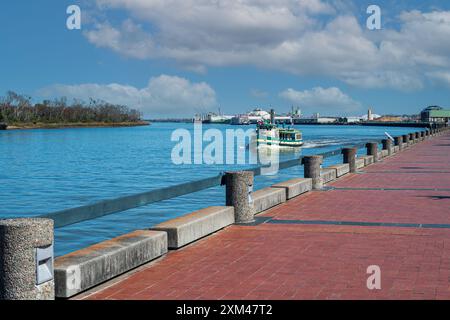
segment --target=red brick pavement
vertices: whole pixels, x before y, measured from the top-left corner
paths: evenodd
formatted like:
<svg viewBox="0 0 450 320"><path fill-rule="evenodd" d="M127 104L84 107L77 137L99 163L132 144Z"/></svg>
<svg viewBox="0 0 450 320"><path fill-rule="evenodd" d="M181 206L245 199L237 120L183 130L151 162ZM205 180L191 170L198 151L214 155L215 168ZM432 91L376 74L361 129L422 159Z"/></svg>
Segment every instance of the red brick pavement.
<svg viewBox="0 0 450 320"><path fill-rule="evenodd" d="M450 299L450 229L430 228L373 227L328 225L276 224L267 223L254 226L232 226L178 251L172 251L164 257L121 281L87 296L88 299ZM263 214L276 220L316 220L370 222L450 224L450 191L394 190L390 191L370 190L332 190L312 192L294 199ZM450 135L422 143L379 163L364 169L365 173L349 175L330 185L341 188L374 187L397 188L450 188L450 173L440 173L450 170ZM369 265L378 265L381 269L381 290L370 290L366 288L367 275L366 270Z"/></svg>

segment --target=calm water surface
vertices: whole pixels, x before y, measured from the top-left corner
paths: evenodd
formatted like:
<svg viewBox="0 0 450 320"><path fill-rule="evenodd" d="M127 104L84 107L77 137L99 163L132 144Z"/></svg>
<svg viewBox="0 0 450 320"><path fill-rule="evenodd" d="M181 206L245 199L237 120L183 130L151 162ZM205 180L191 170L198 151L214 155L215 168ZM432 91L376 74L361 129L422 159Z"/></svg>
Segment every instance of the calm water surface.
<svg viewBox="0 0 450 320"><path fill-rule="evenodd" d="M184 128L193 131L193 124L157 123L151 126L127 128L96 128L74 129L0 131L0 218L35 216L108 199L186 182L215 175L225 170L243 168L246 166L228 165L174 165L171 160L171 152L176 143L171 141L171 134L175 129ZM137 229L150 227L164 220L170 219L207 206L224 204L224 188L217 187L185 196L58 229L55 234L56 254L61 255ZM295 126L303 132L305 147L299 152L283 152L280 156L282 160L336 149L344 145L384 138L384 131L393 136L419 130L412 128L400 128L345 126ZM255 178L255 190L289 178L302 176L304 170L300 167L283 170L273 176L260 176ZM204 129L216 128L222 131L238 127L223 125L203 125ZM341 156L327 159L324 166L342 161ZM246 147L240 146L237 150L243 151ZM244 131L251 128L243 126Z"/></svg>

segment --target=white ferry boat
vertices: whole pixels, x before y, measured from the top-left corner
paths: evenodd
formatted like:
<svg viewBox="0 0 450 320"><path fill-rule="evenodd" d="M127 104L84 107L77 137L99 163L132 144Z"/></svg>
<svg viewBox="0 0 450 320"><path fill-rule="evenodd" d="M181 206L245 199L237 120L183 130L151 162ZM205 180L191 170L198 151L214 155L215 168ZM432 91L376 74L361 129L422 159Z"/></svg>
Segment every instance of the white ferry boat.
<svg viewBox="0 0 450 320"><path fill-rule="evenodd" d="M261 145L269 146L292 147L301 147L303 144L302 134L301 131L290 127L286 128L282 127L281 128L277 127L274 123L274 113L272 109L271 114L271 121L265 120L258 121L257 125L256 134L257 146L263 146Z"/></svg>

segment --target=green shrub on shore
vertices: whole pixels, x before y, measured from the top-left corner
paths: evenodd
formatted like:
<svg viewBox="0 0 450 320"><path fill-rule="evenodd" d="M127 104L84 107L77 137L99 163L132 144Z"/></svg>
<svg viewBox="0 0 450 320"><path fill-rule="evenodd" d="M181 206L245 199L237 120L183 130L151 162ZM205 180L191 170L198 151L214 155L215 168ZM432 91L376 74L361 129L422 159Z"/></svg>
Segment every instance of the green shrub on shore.
<svg viewBox="0 0 450 320"><path fill-rule="evenodd" d="M45 100L39 103L33 104L30 97L22 95L9 91L6 96L0 98L0 122L11 124L24 124L41 123L45 124L58 123L66 124L75 123L113 123L141 122L142 115L139 111L122 105L114 104L99 100L90 99L89 104L78 100L74 100L69 104L65 98L50 100Z"/></svg>

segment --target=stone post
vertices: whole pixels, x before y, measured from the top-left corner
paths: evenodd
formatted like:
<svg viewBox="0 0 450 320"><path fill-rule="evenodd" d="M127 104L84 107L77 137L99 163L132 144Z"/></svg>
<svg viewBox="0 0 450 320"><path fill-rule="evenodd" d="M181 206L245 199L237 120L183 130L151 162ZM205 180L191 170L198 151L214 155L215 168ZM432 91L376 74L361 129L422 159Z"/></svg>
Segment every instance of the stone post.
<svg viewBox="0 0 450 320"><path fill-rule="evenodd" d="M54 277L53 266L54 256L53 252L54 226L53 220L47 219L31 218L33 219L14 219L0 220L0 300L54 300L55 295L54 290Z"/></svg>
<svg viewBox="0 0 450 320"><path fill-rule="evenodd" d="M403 135L403 143L406 144L407 147L409 144L409 135Z"/></svg>
<svg viewBox="0 0 450 320"><path fill-rule="evenodd" d="M415 139L415 133L410 133L410 143L413 144L416 142Z"/></svg>
<svg viewBox="0 0 450 320"><path fill-rule="evenodd" d="M395 146L398 146L399 147L399 151L400 151L404 148L402 146L403 138L402 136L398 136L394 138L395 142Z"/></svg>
<svg viewBox="0 0 450 320"><path fill-rule="evenodd" d="M226 172L224 177L226 188L226 206L234 206L235 216L235 224L245 224L254 222L255 209L253 203L252 194L253 190L254 174L252 171L239 171L237 172Z"/></svg>
<svg viewBox="0 0 450 320"><path fill-rule="evenodd" d="M378 143L374 142L370 142L366 144L367 151L367 155L372 156L373 156L374 160L374 162L378 162Z"/></svg>
<svg viewBox="0 0 450 320"><path fill-rule="evenodd" d="M321 165L323 161L323 157L321 156L304 156L302 160L302 164L304 165L304 177L307 178L311 178L312 180L312 186L314 190L321 189L323 186L323 180L321 176Z"/></svg>
<svg viewBox="0 0 450 320"><path fill-rule="evenodd" d="M357 169L356 164L356 158L357 148L344 148L343 150L342 148L343 159L343 163L348 164L349 164L349 167L350 173L355 173Z"/></svg>
<svg viewBox="0 0 450 320"><path fill-rule="evenodd" d="M387 150L388 152L388 156L391 156L392 154L392 140L388 139L383 139L382 142L383 146L383 150Z"/></svg>
<svg viewBox="0 0 450 320"><path fill-rule="evenodd" d="M420 136L420 132L416 132L415 135L416 142L419 142Z"/></svg>

